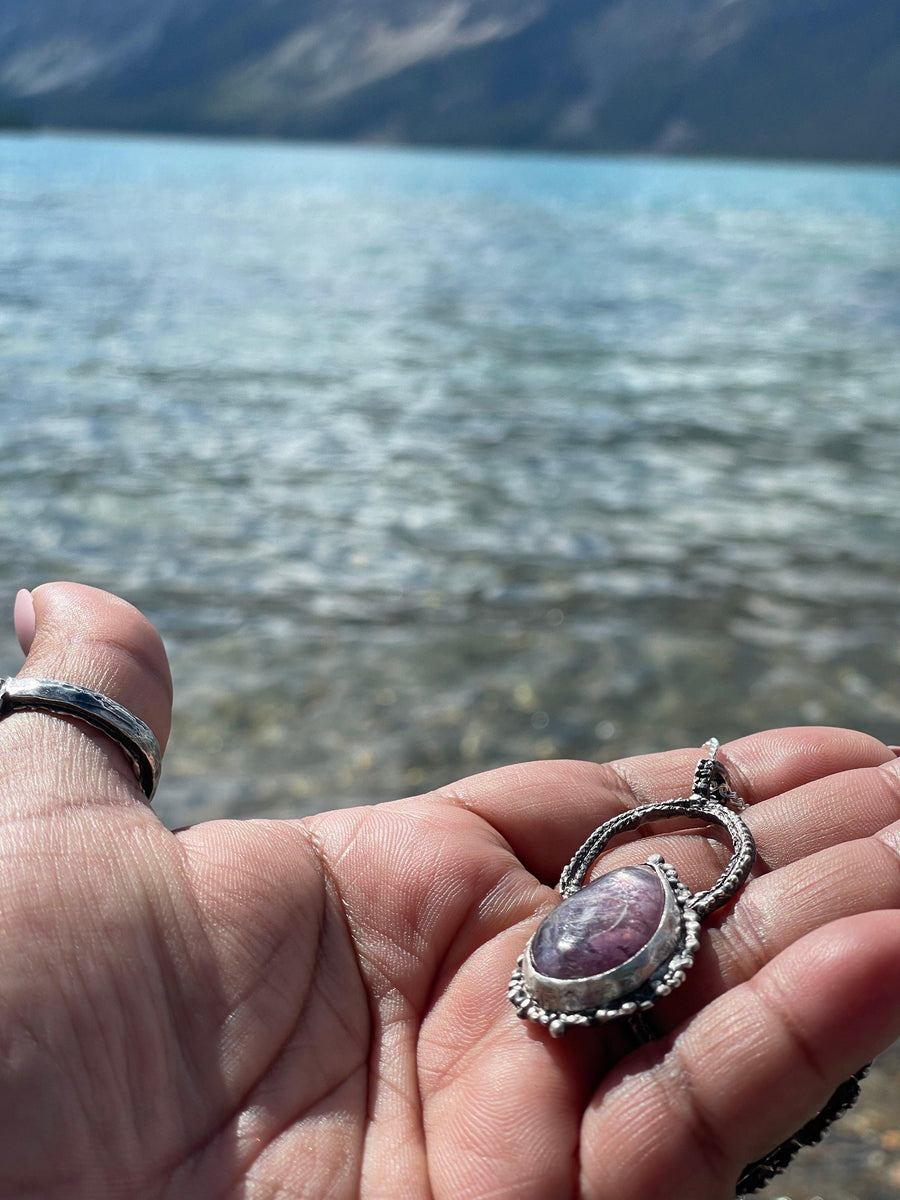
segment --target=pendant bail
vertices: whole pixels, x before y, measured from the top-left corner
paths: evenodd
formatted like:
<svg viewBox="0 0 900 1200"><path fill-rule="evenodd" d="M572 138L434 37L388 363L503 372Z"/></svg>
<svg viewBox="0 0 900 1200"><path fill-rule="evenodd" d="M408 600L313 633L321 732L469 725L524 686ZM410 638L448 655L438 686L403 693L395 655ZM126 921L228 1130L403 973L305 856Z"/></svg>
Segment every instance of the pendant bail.
<svg viewBox="0 0 900 1200"><path fill-rule="evenodd" d="M692 787L692 798L698 798L708 802L731 806L734 811L742 811L749 806L731 787L727 769L717 758L720 742L715 738L709 738L703 748L708 753L697 762Z"/></svg>

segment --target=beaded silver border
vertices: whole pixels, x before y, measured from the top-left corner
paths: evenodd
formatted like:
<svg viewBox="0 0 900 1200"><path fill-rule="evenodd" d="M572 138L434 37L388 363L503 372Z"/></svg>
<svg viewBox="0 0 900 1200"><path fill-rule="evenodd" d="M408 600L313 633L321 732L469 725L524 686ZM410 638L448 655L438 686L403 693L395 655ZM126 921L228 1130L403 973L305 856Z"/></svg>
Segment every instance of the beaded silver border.
<svg viewBox="0 0 900 1200"><path fill-rule="evenodd" d="M644 865L652 867L665 880L679 915L679 931L673 951L648 979L626 994L618 1004L597 1007L596 1003L571 1011L545 1007L529 988L527 977L529 973L531 938L518 960L509 985L508 996L521 1020L527 1019L546 1027L552 1037L560 1037L572 1028L596 1026L615 1019L634 1017L638 1012L646 1010L683 983L699 946L700 917L691 904L695 895L679 880L676 870L659 855L652 855ZM592 983L599 989L604 975L566 982L572 984L574 994L590 993Z"/></svg>

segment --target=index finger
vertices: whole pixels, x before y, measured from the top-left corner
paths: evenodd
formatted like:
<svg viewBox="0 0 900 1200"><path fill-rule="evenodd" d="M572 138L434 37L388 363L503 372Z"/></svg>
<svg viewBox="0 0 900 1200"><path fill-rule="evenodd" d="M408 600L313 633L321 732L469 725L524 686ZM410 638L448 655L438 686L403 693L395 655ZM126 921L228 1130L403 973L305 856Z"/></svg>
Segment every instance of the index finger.
<svg viewBox="0 0 900 1200"><path fill-rule="evenodd" d="M606 764L561 760L520 764L479 774L432 794L430 801L463 807L481 817L504 837L523 865L542 882L555 884L562 869L588 835L606 820L638 805L689 795L701 747L622 759ZM895 759L891 751L875 738L860 732L824 727L800 727L761 732L724 745L719 756L728 770L733 788L750 804L766 800L817 779L857 768L877 766Z"/></svg>

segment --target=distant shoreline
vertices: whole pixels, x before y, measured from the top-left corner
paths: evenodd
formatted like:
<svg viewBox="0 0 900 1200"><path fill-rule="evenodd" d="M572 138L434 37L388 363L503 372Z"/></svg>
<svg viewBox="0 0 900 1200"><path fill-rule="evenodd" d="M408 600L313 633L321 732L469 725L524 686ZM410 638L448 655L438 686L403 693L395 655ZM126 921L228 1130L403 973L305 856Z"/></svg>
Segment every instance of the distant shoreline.
<svg viewBox="0 0 900 1200"><path fill-rule="evenodd" d="M855 159L794 155L757 156L736 154L719 154L683 151L635 150L592 150L539 146L534 147L383 140L282 135L196 129L171 129L92 125L76 126L31 122L26 116L18 123L4 119L0 113L0 136L11 134L38 136L124 139L139 138L156 141L188 141L245 145L294 146L424 153L543 158L593 161L597 160L663 162L783 167L854 169L876 171L900 171L900 158L865 158Z"/></svg>

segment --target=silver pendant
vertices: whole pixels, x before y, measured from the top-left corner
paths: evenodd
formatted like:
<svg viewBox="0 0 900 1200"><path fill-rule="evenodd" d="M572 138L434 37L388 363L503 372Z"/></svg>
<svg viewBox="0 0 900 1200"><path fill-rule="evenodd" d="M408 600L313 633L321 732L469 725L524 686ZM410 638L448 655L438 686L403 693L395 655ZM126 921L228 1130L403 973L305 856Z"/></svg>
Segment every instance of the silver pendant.
<svg viewBox="0 0 900 1200"><path fill-rule="evenodd" d="M727 774L717 759L718 742L711 738L695 772L692 794L687 798L640 806L604 823L585 841L563 872L558 886L563 900L532 936L512 975L508 995L519 1017L537 1022L557 1038L573 1027L597 1025L619 1017L627 1018L639 1041L648 1039L640 1014L682 983L699 946L700 922L736 894L748 879L756 858L755 842L747 826L727 805L740 811L747 806L729 787ZM733 852L727 867L711 890L694 894L680 882L674 868L659 855L652 855L642 866L612 871L585 885L586 873L614 836L656 819L680 816L694 817L724 826L732 838ZM865 1066L837 1089L823 1109L794 1134L741 1172L737 1185L740 1200L757 1191L782 1170L804 1146L814 1144L857 1099ZM601 897L595 907L602 917L592 928L589 895L592 890ZM593 957L602 970L579 974L579 966ZM628 894L630 888L642 897L637 920ZM548 944L554 972L546 970ZM599 951L583 944L598 939ZM580 897L585 912L577 912Z"/></svg>
<svg viewBox="0 0 900 1200"><path fill-rule="evenodd" d="M717 759L718 741L710 739L698 764L690 797L636 807L604 823L584 842L563 872L558 886L563 902L541 923L520 957L509 986L509 997L519 1017L537 1022L558 1038L571 1028L592 1026L618 1018L635 1018L681 984L694 961L702 920L726 902L745 884L756 859L756 847L747 825L726 806L747 807L730 789L726 772ZM654 854L641 866L614 870L584 885L588 870L615 835L666 817L693 817L723 826L733 839L733 854L726 868L712 889L694 894L680 881L675 868Z"/></svg>

